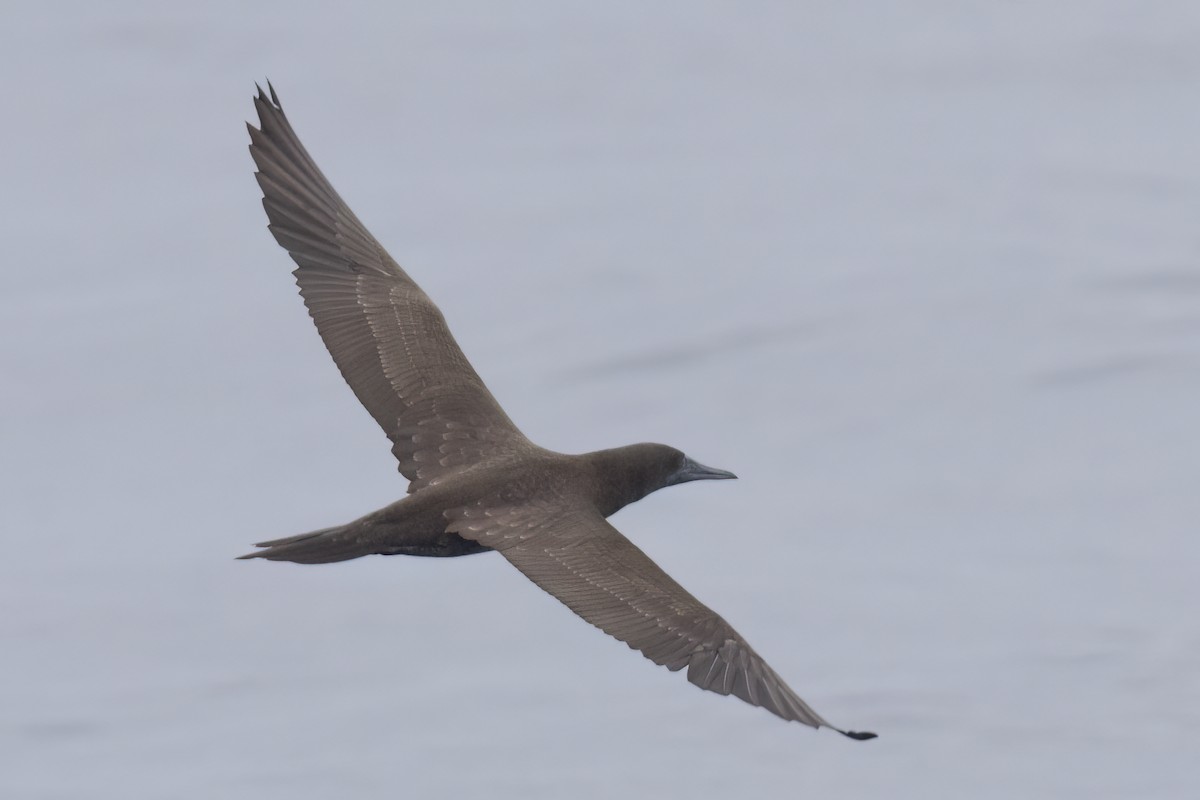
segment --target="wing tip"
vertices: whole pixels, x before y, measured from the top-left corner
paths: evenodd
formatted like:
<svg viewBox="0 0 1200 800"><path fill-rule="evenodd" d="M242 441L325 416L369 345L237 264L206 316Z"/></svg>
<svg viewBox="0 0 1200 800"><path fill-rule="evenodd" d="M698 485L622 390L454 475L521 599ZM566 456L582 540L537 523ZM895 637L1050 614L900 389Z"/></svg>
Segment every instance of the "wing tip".
<svg viewBox="0 0 1200 800"><path fill-rule="evenodd" d="M255 86L257 91L257 95L256 99L266 102L270 101L277 109L282 110L282 106L280 102L277 94L270 80L266 79L267 91L264 91L260 83L255 82Z"/></svg>
<svg viewBox="0 0 1200 800"><path fill-rule="evenodd" d="M255 81L256 94L253 100L259 116L259 123L263 128L268 121L264 109L283 115L283 109L273 85L268 79L266 92L259 83ZM253 135L256 129L248 121L247 125Z"/></svg>
<svg viewBox="0 0 1200 800"><path fill-rule="evenodd" d="M878 738L878 734L867 731L850 731L833 728L839 733L847 737L857 741L865 741Z"/></svg>

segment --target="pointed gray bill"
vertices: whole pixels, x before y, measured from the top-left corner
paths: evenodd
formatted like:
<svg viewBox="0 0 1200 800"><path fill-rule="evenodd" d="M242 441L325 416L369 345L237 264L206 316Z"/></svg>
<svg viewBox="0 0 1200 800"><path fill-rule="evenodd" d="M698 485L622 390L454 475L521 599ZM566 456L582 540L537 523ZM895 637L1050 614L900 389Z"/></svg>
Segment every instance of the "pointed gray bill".
<svg viewBox="0 0 1200 800"><path fill-rule="evenodd" d="M684 462L672 479L672 484L701 480L730 479L737 479L736 475L731 472L706 466L686 457Z"/></svg>

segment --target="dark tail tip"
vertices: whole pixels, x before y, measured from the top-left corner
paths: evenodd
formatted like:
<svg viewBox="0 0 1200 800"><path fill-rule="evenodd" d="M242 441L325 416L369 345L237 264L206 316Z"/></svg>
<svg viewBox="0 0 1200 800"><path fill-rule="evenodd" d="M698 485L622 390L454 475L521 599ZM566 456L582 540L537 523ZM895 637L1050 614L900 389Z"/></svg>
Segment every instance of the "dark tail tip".
<svg viewBox="0 0 1200 800"><path fill-rule="evenodd" d="M869 732L845 731L838 731L849 738L859 741L871 740L878 737L877 733Z"/></svg>

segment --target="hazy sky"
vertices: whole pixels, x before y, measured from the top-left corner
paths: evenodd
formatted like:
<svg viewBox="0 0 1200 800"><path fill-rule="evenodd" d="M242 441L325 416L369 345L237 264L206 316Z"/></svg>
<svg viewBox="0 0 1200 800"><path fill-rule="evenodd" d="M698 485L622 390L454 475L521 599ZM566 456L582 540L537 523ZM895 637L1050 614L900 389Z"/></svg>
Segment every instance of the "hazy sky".
<svg viewBox="0 0 1200 800"><path fill-rule="evenodd" d="M0 533L0 796L7 798L656 797L1183 798L1199 796L1200 564L1200 268L1200 6L1189 2L927 3L69 3L13 6L0 29L4 300L0 318ZM693 593L725 615L815 709L836 724L881 733L861 745L698 690L577 619L494 554L445 561L378 557L319 567L232 560L254 542L347 521L402 496L405 487L382 435L345 386L315 333L266 224L246 147L254 82L271 78L299 134L350 205L442 308L467 354L520 427L536 442L571 453L643 440L666 441L742 480L671 488L621 512L613 521Z"/></svg>

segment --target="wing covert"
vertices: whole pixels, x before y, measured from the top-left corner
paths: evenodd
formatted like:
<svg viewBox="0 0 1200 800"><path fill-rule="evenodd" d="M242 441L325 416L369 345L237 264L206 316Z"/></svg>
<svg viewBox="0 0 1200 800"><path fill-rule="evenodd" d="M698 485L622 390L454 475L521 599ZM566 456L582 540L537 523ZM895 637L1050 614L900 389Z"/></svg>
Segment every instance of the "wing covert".
<svg viewBox="0 0 1200 800"><path fill-rule="evenodd" d="M261 128L247 125L270 231L298 265L294 275L306 305L329 352L354 393L391 440L401 473L411 481L412 492L472 463L533 447L500 407L457 345L439 309L381 246L338 195L299 141L271 87L269 97L260 90L254 100Z"/></svg>
<svg viewBox="0 0 1200 800"><path fill-rule="evenodd" d="M728 623L683 588L592 508L549 502L511 506L485 502L449 511L449 530L499 551L521 572L584 619L637 650L651 660L674 671L687 668L688 680L701 688L724 695L733 694L748 703L765 708L780 717L814 727L829 727L856 738L871 738L834 728L800 699Z"/></svg>

